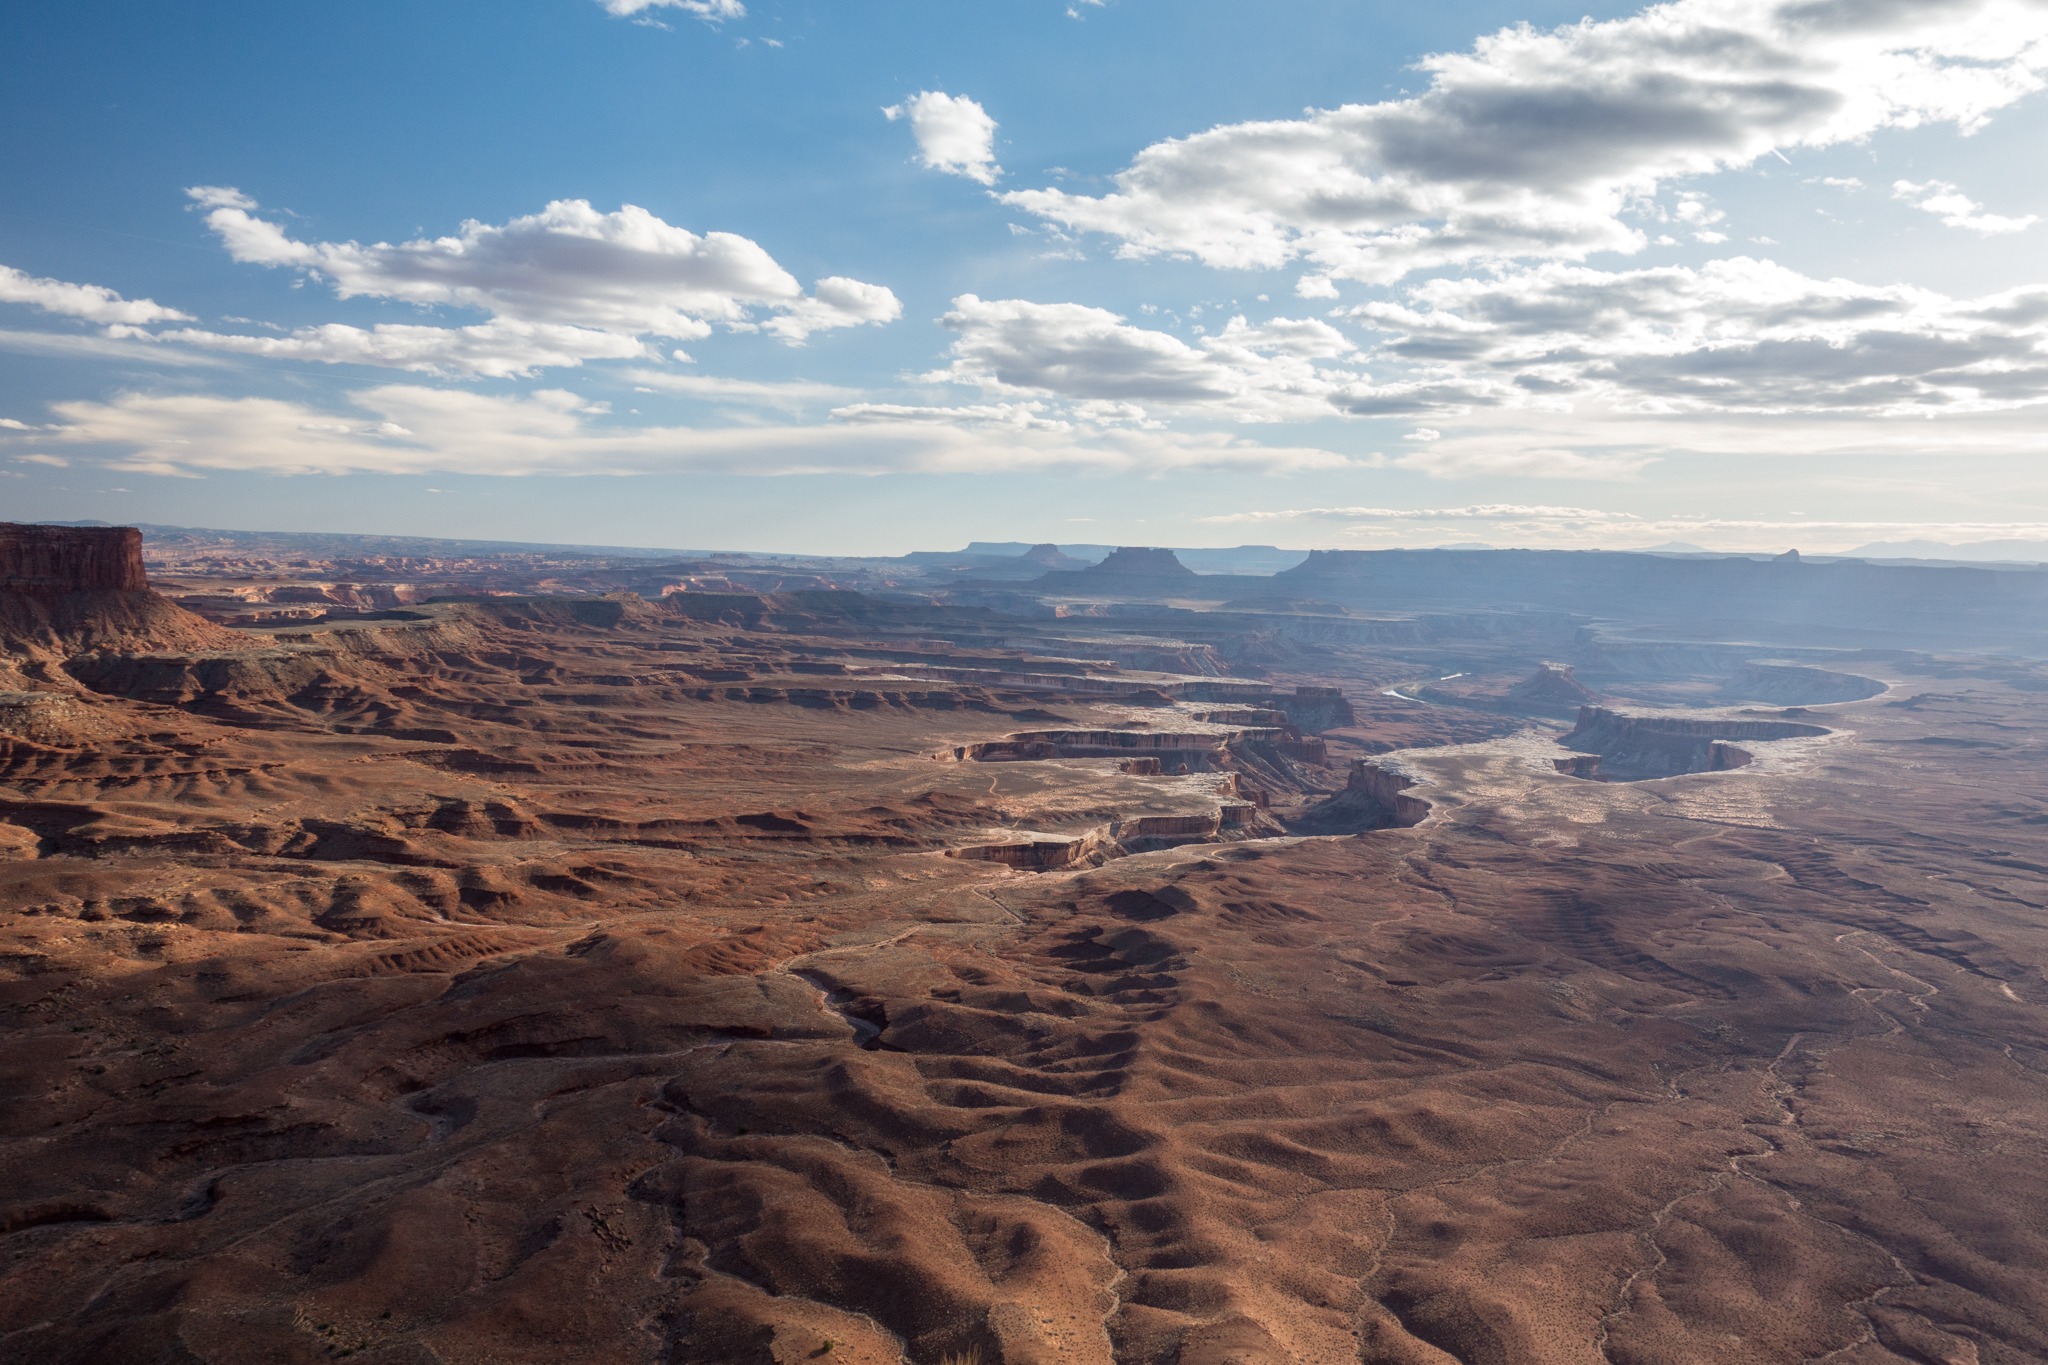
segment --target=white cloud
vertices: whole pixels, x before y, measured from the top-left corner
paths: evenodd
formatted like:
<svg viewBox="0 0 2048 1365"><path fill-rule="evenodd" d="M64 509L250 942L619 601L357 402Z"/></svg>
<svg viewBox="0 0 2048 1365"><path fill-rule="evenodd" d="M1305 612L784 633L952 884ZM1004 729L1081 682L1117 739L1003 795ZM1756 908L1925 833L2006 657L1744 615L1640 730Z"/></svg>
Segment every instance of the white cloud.
<svg viewBox="0 0 2048 1365"><path fill-rule="evenodd" d="M1895 182L1892 189L1892 197L1939 218L1944 225L1973 231L1986 236L2023 231L2039 220L2034 214L2016 218L1982 212L1984 207L1967 197L1952 183L1939 180L1917 183L1901 179Z"/></svg>
<svg viewBox="0 0 2048 1365"><path fill-rule="evenodd" d="M842 402L860 396L857 389L811 381L759 381L647 369L625 371L620 378L642 388L681 394L687 397L747 406L799 409L829 402Z"/></svg>
<svg viewBox="0 0 2048 1365"><path fill-rule="evenodd" d="M2048 402L2048 288L2026 289L1975 300L1959 300L1908 285L1870 286L1840 279L1818 280L1766 261L1738 257L1693 268L1672 266L1613 273L1557 263L1469 278L1429 280L1406 290L1403 300L1362 304L1345 314L1386 334L1372 361L1407 360L1443 382L1497 382L1516 404L1564 409L1591 401L1653 413L1705 412L1919 414L1992 410Z"/></svg>
<svg viewBox="0 0 2048 1365"><path fill-rule="evenodd" d="M204 209L229 208L252 211L260 207L256 201L236 188L225 186L194 186L187 188L186 194L193 202L192 207Z"/></svg>
<svg viewBox="0 0 2048 1365"><path fill-rule="evenodd" d="M598 0L608 13L621 17L632 17L656 8L673 8L709 23L743 19L747 12L741 0Z"/></svg>
<svg viewBox="0 0 2048 1365"><path fill-rule="evenodd" d="M890 289L845 277L827 277L816 282L812 296L795 302L761 324L761 329L792 343L800 342L814 331L873 323L889 323L901 316L902 305Z"/></svg>
<svg viewBox="0 0 2048 1365"><path fill-rule="evenodd" d="M881 112L891 121L907 118L918 147L922 165L991 186L1003 171L995 164L994 141L997 123L974 99L935 91L923 91Z"/></svg>
<svg viewBox="0 0 2048 1365"><path fill-rule="evenodd" d="M248 336L184 328L152 333L132 328L116 329L117 335L258 357L386 367L418 372L498 378L529 377L541 368L578 366L590 360L650 358L646 346L630 335L578 327L499 320L467 327L455 328L383 323L367 329L335 323L301 329L286 336Z"/></svg>
<svg viewBox="0 0 2048 1365"><path fill-rule="evenodd" d="M498 226L470 220L455 235L400 243L299 242L276 224L224 197L237 192L201 186L186 192L208 210L205 220L238 262L302 269L329 282L341 298L366 296L479 309L498 320L685 339L703 338L715 322L737 329L765 329L793 343L820 329L892 320L901 310L890 290L837 276L821 280L811 296L761 246L746 237L720 232L695 235L633 205L603 214L583 200L555 200L542 211Z"/></svg>
<svg viewBox="0 0 2048 1365"><path fill-rule="evenodd" d="M14 457L15 462L58 468L68 467L70 462L66 458L39 453L33 453Z"/></svg>
<svg viewBox="0 0 2048 1365"><path fill-rule="evenodd" d="M112 336L0 329L0 350L65 358L107 361L158 368L223 367L231 363L217 356L158 347L146 342Z"/></svg>
<svg viewBox="0 0 2048 1365"><path fill-rule="evenodd" d="M1326 320L1285 318L1255 325L1240 316L1215 333L1187 339L1088 305L958 297L941 321L956 334L946 367L922 378L971 385L994 397L1129 406L1133 417L1171 413L1256 422L1315 420L1335 416L1424 418L1427 431L1486 410L1612 411L1676 417L1709 413L1891 415L1983 412L2048 403L2048 286L1966 301L1911 286L1815 279L1767 261L1738 257L1697 267L1670 266L1615 272L1559 263L1416 283L1394 299L1355 306L1339 316L1378 331L1379 344L1362 352ZM1652 456L1641 451L1593 453L1580 441L1547 439L1477 453L1451 448L1400 457L1439 473L1611 477L1639 470Z"/></svg>
<svg viewBox="0 0 2048 1365"><path fill-rule="evenodd" d="M1447 507L1398 508L1369 506L1316 507L1224 513L1200 519L1219 525L1284 523L1339 526L1346 538L1387 544L1475 534L1524 546L1648 546L1677 541L1736 551L1776 551L1795 541L1810 549L1836 552L1874 539L1929 538L1958 543L1996 539L2048 539L2048 522L1904 521L1802 518L1659 517L1585 507L1498 503Z"/></svg>
<svg viewBox="0 0 2048 1365"><path fill-rule="evenodd" d="M189 315L146 299L130 300L103 286L77 284L31 275L0 264L0 302L25 305L50 313L105 324L138 324L190 320Z"/></svg>
<svg viewBox="0 0 2048 1365"><path fill-rule="evenodd" d="M1277 521L1382 522L1555 521L1573 524L1611 524L1637 521L1633 515L1579 507L1496 503L1446 507L1400 508L1361 506L1304 508L1269 511L1245 511L1202 517L1203 522L1219 524Z"/></svg>
<svg viewBox="0 0 2048 1365"><path fill-rule="evenodd" d="M1356 347L1335 328L1319 320L1278 320L1255 326L1240 316L1194 346L1167 332L1134 326L1118 314L1081 304L1045 304L1022 300L984 300L972 294L959 296L941 322L956 333L948 367L924 378L970 384L992 394L1050 397L1077 403L1134 405L1134 416L1153 406L1203 411L1252 422L1332 416L1332 395L1365 382L1352 370L1326 368L1322 363L1349 355Z"/></svg>
<svg viewBox="0 0 2048 1365"><path fill-rule="evenodd" d="M1178 254L1218 267L1269 269L1306 261L1313 275L1386 284L1418 269L1507 256L1579 258L1598 251L1638 251L1647 240L1623 215L1672 179L1746 165L1778 149L1837 145L1884 129L1948 123L1973 132L1999 110L2043 87L2048 61L2048 8L2034 0L1677 0L1626 18L1540 31L1523 25L1482 38L1470 52L1426 57L1430 86L1417 97L1312 112L1305 117L1229 125L1144 148L1101 197L1045 189L1008 192L1003 201L1064 225L1119 237L1126 255Z"/></svg>
<svg viewBox="0 0 2048 1365"><path fill-rule="evenodd" d="M1260 445L1226 435L1137 430L1000 429L971 416L951 421L912 416L797 426L637 427L605 421L577 394L546 388L518 398L393 383L352 392L353 411L334 412L279 399L130 393L106 402L71 402L54 405L63 425L43 440L111 451L120 468L163 474L250 470L296 473L624 474L710 470L754 474L1014 471L1064 469L1149 473L1221 468L1249 470L1330 469L1351 463L1345 456L1310 447Z"/></svg>
<svg viewBox="0 0 2048 1365"><path fill-rule="evenodd" d="M1473 478L1522 478L1605 481L1631 478L1656 460L1646 453L1584 452L1564 447L1503 444L1464 443L1453 447L1432 446L1387 460L1387 464L1444 479Z"/></svg>
<svg viewBox="0 0 2048 1365"><path fill-rule="evenodd" d="M923 406L862 402L834 409L830 416L836 421L853 424L899 423L926 423L956 425L963 428L989 427L1069 433L1076 426L1073 422L1046 416L1044 405L1035 403L968 404L952 406Z"/></svg>

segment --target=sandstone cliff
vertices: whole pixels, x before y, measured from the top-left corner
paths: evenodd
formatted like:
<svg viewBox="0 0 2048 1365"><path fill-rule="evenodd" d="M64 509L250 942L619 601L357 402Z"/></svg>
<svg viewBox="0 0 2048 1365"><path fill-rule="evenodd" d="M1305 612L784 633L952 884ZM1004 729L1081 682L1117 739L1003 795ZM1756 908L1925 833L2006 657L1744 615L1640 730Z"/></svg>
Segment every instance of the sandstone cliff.
<svg viewBox="0 0 2048 1365"><path fill-rule="evenodd" d="M1583 754L1598 756L1592 765L1579 760L1559 760L1558 769L1573 776L1636 780L1696 772L1723 771L1748 765L1753 755L1729 742L1819 736L1830 732L1824 727L1794 722L1741 718L1701 718L1649 714L1635 715L1591 705L1582 708L1575 729L1559 742Z"/></svg>
<svg viewBox="0 0 2048 1365"><path fill-rule="evenodd" d="M1357 833L1373 830L1411 827L1421 823L1432 809L1425 799L1407 794L1416 784L1414 779L1391 768L1362 759L1353 761L1345 788L1287 823L1290 833L1318 835Z"/></svg>
<svg viewBox="0 0 2048 1365"><path fill-rule="evenodd" d="M142 536L138 529L121 527L67 527L0 522L0 592L146 591L148 586L142 558Z"/></svg>
<svg viewBox="0 0 2048 1365"><path fill-rule="evenodd" d="M0 523L0 651L7 671L26 675L32 665L95 650L199 649L233 647L236 637L149 590L142 560L140 532L132 528L82 528Z"/></svg>

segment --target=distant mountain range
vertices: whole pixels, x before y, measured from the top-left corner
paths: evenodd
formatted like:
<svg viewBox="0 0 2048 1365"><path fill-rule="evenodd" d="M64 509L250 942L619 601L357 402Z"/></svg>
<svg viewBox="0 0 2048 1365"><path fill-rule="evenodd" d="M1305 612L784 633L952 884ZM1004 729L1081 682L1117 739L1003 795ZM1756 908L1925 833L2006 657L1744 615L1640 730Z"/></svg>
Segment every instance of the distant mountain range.
<svg viewBox="0 0 2048 1365"><path fill-rule="evenodd" d="M164 545L212 541L230 547L274 551L298 547L311 554L480 555L515 553L655 559L709 557L724 559L877 562L890 557L914 564L1021 558L1037 547L1026 541L972 541L961 551L922 551L900 556L825 556L655 548L334 533L255 532L129 522L139 527L150 540ZM1874 542L1822 558L2035 564L2048 564L2048 540L2003 539L1959 544L1927 540ZM1181 563L1197 573L1263 576L1281 573L1305 562L1308 551L1266 545L1195 548L1170 547ZM1638 550L1632 553L1675 556L1754 557L1738 551L1719 551L1676 540ZM1119 547L1108 544L1058 544L1057 551L1089 565L1101 562ZM1475 551L1495 548L1480 541L1434 546L1440 551ZM112 525L99 519L44 523L84 527Z"/></svg>
<svg viewBox="0 0 2048 1365"><path fill-rule="evenodd" d="M1870 543L1845 552L1844 557L1880 559L1906 559L1978 562L2005 562L2038 563L2048 562L2048 541L2036 540L2004 539L1961 544L1921 540Z"/></svg>
<svg viewBox="0 0 2048 1365"><path fill-rule="evenodd" d="M1309 552L1266 545L1246 545L1226 548L1191 548L1169 547L1181 563L1196 573L1258 575L1270 575L1297 566L1306 560ZM1034 547L1028 542L995 542L973 541L961 553L968 556L1001 557L1019 557ZM1064 554L1091 564L1105 560L1119 547L1105 544L1061 544L1056 547Z"/></svg>

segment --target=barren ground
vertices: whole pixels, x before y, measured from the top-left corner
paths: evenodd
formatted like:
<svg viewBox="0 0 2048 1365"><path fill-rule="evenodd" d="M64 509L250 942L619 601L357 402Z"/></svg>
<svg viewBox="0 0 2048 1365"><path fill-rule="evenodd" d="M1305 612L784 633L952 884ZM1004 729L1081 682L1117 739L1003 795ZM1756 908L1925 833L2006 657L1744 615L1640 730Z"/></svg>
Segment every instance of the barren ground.
<svg viewBox="0 0 2048 1365"><path fill-rule="evenodd" d="M2028 666L1910 655L1866 667L1889 691L1792 712L1827 735L1748 744L1749 766L1628 783L1561 774L1563 723L1385 695L1490 660L1494 697L1541 656L1540 642L1283 653L1267 682L1343 687L1356 719L1255 742L1199 670L1112 664L911 624L502 602L255 635L216 651L21 652L0 724L0 1360L26 1362L916 1362L1183 1362L2013 1362L2048 1358L2048 691ZM1112 755L977 761L959 749L1042 731L1207 736L1211 757L1153 774ZM1356 757L1389 753L1429 818L1399 829L1338 798L1349 832L1298 838ZM1680 676L1637 680L1635 697L1704 717L1785 716ZM1031 872L961 850L1071 844L1072 865Z"/></svg>

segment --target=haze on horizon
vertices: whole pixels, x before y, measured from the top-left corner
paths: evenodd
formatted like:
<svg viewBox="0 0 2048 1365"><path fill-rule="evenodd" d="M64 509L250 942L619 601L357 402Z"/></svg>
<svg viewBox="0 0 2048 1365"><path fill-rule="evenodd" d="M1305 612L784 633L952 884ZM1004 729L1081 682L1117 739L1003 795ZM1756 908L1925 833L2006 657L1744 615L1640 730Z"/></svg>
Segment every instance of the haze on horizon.
<svg viewBox="0 0 2048 1365"><path fill-rule="evenodd" d="M2048 4L2038 0L1684 0L1660 6L1479 3L1433 10L1312 0L1254 7L1217 0L1032 0L1002 8L719 0L533 0L520 4L151 7L126 1L96 8L14 6L0 21L13 69L0 98L0 518L883 554L983 539L1142 544L1658 546L1833 552L1874 543L2048 542L2040 414L2048 396L2047 226Z"/></svg>

